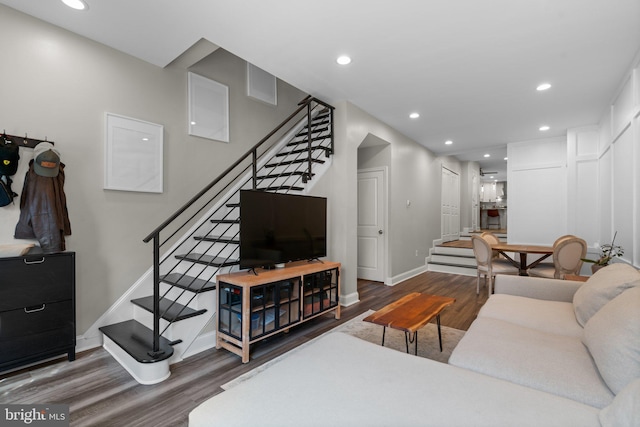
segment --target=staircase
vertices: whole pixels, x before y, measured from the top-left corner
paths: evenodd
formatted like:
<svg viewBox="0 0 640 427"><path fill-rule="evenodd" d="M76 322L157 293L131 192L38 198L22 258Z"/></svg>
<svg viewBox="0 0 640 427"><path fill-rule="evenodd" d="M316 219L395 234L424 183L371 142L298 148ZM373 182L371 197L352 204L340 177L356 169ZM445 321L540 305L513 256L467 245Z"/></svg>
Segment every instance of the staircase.
<svg viewBox="0 0 640 427"><path fill-rule="evenodd" d="M469 242L468 247L453 247L440 244L434 244L434 247L430 250L430 254L427 265L428 271L441 272L475 277L477 274L477 266L474 254L470 242L472 233L461 233L459 242ZM502 240L507 240L507 234L495 234Z"/></svg>
<svg viewBox="0 0 640 427"><path fill-rule="evenodd" d="M306 97L291 115L224 172L145 238L145 243L153 243L153 266L126 295L132 298L124 303L131 306L120 311L133 313L132 317L99 328L103 335L105 348L141 384L150 384L161 382L170 376L169 365L215 345L216 275L238 270L239 259L239 192L244 189L303 194L309 190L312 179L319 176L329 167L333 149L333 107L312 97Z"/></svg>

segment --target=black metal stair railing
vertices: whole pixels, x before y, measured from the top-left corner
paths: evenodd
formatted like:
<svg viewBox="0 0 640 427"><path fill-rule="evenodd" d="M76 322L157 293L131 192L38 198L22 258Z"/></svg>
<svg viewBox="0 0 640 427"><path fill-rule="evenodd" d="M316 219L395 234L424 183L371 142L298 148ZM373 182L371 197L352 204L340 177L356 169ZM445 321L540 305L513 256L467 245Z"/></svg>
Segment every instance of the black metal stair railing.
<svg viewBox="0 0 640 427"><path fill-rule="evenodd" d="M153 262L153 347L148 354L155 359L161 359L160 337L196 296L192 295L174 318L167 318L167 312L190 290L200 291L213 280L220 269L237 264L239 236L238 212L239 204L233 200L241 188L247 188L278 192L289 192L303 189L302 185L314 177L313 166L324 162L323 158L334 154L333 107L313 97L309 96L301 101L294 112L142 240L146 243L152 242ZM194 228L183 240L192 239L194 243L186 249L188 254L180 255L174 253L185 245L178 245L161 257L161 248L176 239L188 227ZM274 154L272 148L290 131L297 128L306 117L306 123L285 146L294 148L283 153ZM162 275L160 267L172 257L179 260ZM184 272L177 272L178 264L183 261L191 262ZM168 301L168 294L177 287L182 290ZM202 267L201 272L190 276L191 272L197 266ZM161 294L160 289L161 282L167 283L167 290ZM168 324L161 330L159 321L164 318ZM207 230L205 235L197 235L203 227ZM206 210L212 211L205 218L201 218ZM197 227L192 226L196 221L202 225ZM195 249L202 253L194 253Z"/></svg>

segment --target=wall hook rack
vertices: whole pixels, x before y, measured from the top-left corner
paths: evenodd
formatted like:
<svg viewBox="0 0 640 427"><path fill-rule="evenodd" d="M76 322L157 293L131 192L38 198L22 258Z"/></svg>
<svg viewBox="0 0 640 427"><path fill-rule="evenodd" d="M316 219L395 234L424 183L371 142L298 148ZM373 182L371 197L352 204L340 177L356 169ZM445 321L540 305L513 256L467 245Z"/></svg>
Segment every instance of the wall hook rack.
<svg viewBox="0 0 640 427"><path fill-rule="evenodd" d="M26 132L24 137L20 136L10 135L6 134L3 129L2 137L6 139L11 141L21 147L30 148L35 148L38 144L42 142L47 142L53 144L55 143L52 141L48 141L46 136L44 140L28 138Z"/></svg>

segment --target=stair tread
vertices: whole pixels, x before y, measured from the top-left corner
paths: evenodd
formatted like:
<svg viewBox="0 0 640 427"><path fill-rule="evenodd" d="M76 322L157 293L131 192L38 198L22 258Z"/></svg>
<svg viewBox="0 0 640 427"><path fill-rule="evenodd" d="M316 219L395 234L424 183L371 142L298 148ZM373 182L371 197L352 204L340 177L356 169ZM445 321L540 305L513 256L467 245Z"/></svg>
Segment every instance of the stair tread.
<svg viewBox="0 0 640 427"><path fill-rule="evenodd" d="M305 158L303 159L298 159L294 160L275 163L265 165L265 167L270 168L274 168L280 166L284 166L293 164L297 164L304 163L308 161L309 160ZM326 162L324 160L318 159L312 159L310 160L314 163L318 163L323 164Z"/></svg>
<svg viewBox="0 0 640 427"><path fill-rule="evenodd" d="M328 120L325 124L320 122L312 125L311 129L311 133L317 133L324 132L329 130L329 126L324 126L329 123ZM303 130L299 132L294 136L298 137L301 136L308 135L307 126L305 126L304 130Z"/></svg>
<svg viewBox="0 0 640 427"><path fill-rule="evenodd" d="M282 186L272 186L264 188L258 188L258 190L263 191L270 191L287 190L300 191L304 190L304 187L292 186L288 186L284 185Z"/></svg>
<svg viewBox="0 0 640 427"><path fill-rule="evenodd" d="M291 155L299 154L308 152L308 147L304 147L304 148L295 149L290 151L285 152L281 152L277 154L276 153L276 157L285 157ZM320 145L316 145L318 146L313 146L311 147L312 151L323 150L327 150L330 148ZM294 144L288 146L290 146L301 145L302 143L298 144Z"/></svg>
<svg viewBox="0 0 640 427"><path fill-rule="evenodd" d="M200 315L206 312L206 309L196 310L170 300L166 298L162 298L159 304L160 311L162 318L170 322L178 321ZM153 314L154 297L152 296L145 297L139 298L130 301Z"/></svg>
<svg viewBox="0 0 640 427"><path fill-rule="evenodd" d="M197 293L212 291L216 289L216 283L207 281L202 279L178 273L172 273L161 277L160 278L162 281L175 286Z"/></svg>
<svg viewBox="0 0 640 427"><path fill-rule="evenodd" d="M217 288L215 282L210 282L206 280L184 274L176 273L172 273L159 277L162 281L186 290L197 293L213 291Z"/></svg>
<svg viewBox="0 0 640 427"><path fill-rule="evenodd" d="M240 222L239 218L235 219L212 219L209 221L213 223L224 224L236 224Z"/></svg>
<svg viewBox="0 0 640 427"><path fill-rule="evenodd" d="M300 135L293 138L298 138L302 137L302 139L296 140L292 140L286 144L286 147L290 147L297 146L304 144L308 144L307 136ZM318 141L324 141L330 138L331 135L323 135L319 136L313 137L311 139L312 143ZM328 148L323 146L321 142L314 146L312 144L312 148Z"/></svg>
<svg viewBox="0 0 640 427"><path fill-rule="evenodd" d="M207 265L219 267L226 266L233 266L239 264L239 260L233 259L228 259L220 257L215 257L210 255L195 253L189 253L174 256L178 259L181 259Z"/></svg>
<svg viewBox="0 0 640 427"><path fill-rule="evenodd" d="M168 359L173 355L173 349L169 344L169 340L161 336L159 340L159 350L165 352L156 358L151 357L148 353L153 347L153 331L135 320L128 320L126 321L98 328L103 333L128 353L133 358L141 363L153 363Z"/></svg>
<svg viewBox="0 0 640 427"><path fill-rule="evenodd" d="M257 178L258 180L269 179L273 179L283 177L298 176L302 176L306 174L306 172L304 171L294 171L292 172L285 172L276 174L272 174L259 176ZM316 175L314 174L312 173L312 175Z"/></svg>
<svg viewBox="0 0 640 427"><path fill-rule="evenodd" d="M239 244L240 243L239 238L235 237L214 236L210 235L204 235L200 236L194 236L194 239L202 241L214 242L227 243Z"/></svg>

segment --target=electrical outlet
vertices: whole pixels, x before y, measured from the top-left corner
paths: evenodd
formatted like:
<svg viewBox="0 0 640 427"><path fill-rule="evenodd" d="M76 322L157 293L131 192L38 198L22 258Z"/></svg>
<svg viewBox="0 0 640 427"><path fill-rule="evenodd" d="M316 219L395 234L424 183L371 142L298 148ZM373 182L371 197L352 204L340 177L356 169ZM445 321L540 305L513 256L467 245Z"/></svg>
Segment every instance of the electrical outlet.
<svg viewBox="0 0 640 427"><path fill-rule="evenodd" d="M415 252L415 256L418 257L418 251L416 248Z"/></svg>

